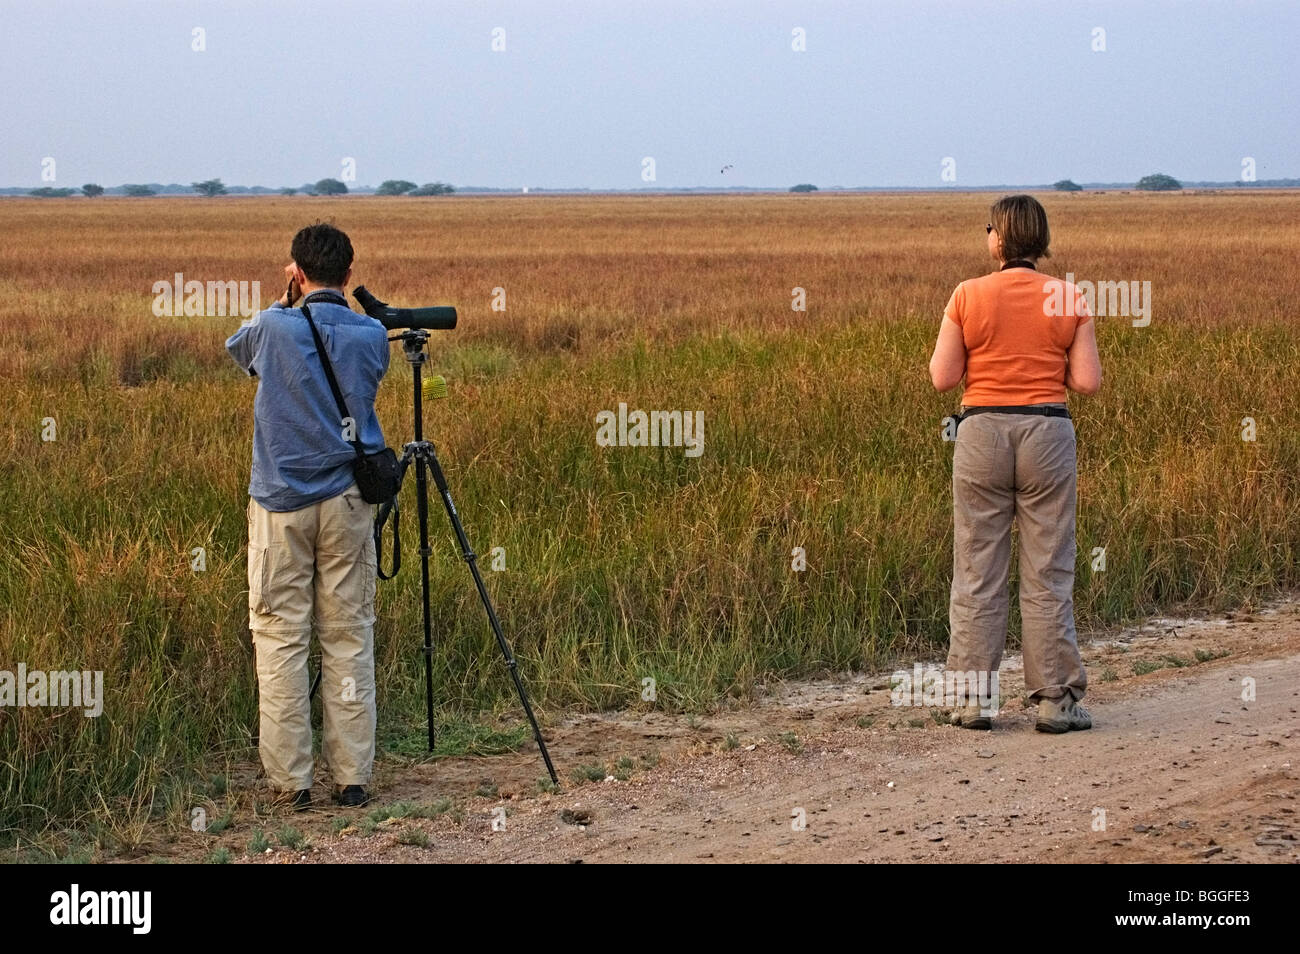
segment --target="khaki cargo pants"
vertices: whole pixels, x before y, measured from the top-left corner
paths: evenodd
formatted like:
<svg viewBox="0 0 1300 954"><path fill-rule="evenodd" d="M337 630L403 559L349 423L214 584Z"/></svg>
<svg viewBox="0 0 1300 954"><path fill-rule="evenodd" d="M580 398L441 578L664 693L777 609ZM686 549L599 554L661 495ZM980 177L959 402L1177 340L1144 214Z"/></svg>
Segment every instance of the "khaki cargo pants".
<svg viewBox="0 0 1300 954"><path fill-rule="evenodd" d="M1087 680L1077 645L1073 609L1076 503L1076 437L1071 419L1018 414L984 413L965 418L957 429L953 463L954 557L950 604L950 648L946 668L957 673L998 671L1004 650L1009 608L1008 584L1013 516L1019 529L1019 585L1025 689L1031 700L1060 697L1069 692L1076 700L1084 696Z"/></svg>
<svg viewBox="0 0 1300 954"><path fill-rule="evenodd" d="M323 708L322 753L337 785L366 785L370 782L375 750L375 698L373 637L376 558L372 527L374 506L363 501L355 484L340 495L292 512L269 512L251 498L248 507L249 543L248 557L249 621L255 648L260 714L260 756L271 787L288 793L313 787L312 739L307 661L313 622L322 651L321 697Z"/></svg>

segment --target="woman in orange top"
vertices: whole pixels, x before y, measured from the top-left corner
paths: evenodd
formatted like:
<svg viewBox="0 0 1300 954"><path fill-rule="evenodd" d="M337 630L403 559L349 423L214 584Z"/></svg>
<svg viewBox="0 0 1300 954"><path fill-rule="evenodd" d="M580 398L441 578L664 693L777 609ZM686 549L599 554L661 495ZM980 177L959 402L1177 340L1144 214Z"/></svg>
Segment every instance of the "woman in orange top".
<svg viewBox="0 0 1300 954"><path fill-rule="evenodd" d="M967 697L949 701L958 708L955 718L964 727L988 729L996 709L996 675L1005 647L1012 518L1019 527L1020 604L1026 692L1038 705L1036 728L1049 733L1091 728L1091 716L1078 702L1086 690L1086 674L1077 647L1072 598L1075 559L1076 461L1074 428L1065 405L1067 389L1082 394L1096 394L1102 380L1093 319L1076 287L1036 271L1038 259L1049 256L1050 235L1044 207L1029 195L1012 195L994 202L986 229L989 253L999 264L999 271L960 283L949 300L929 368L935 389L946 392L966 379L953 460L954 564L950 603L950 648L946 668L959 675L955 686L980 686L978 703Z"/></svg>

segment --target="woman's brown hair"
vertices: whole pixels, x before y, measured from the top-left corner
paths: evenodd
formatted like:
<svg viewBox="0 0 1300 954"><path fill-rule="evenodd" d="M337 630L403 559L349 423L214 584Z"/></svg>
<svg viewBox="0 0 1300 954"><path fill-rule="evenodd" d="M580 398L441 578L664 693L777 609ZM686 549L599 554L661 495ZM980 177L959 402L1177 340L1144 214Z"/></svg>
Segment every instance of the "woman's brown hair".
<svg viewBox="0 0 1300 954"><path fill-rule="evenodd" d="M1003 261L1049 257L1050 234L1046 213L1041 204L1031 196L1021 194L1002 197L992 205L990 211L990 223L997 232L1001 243Z"/></svg>

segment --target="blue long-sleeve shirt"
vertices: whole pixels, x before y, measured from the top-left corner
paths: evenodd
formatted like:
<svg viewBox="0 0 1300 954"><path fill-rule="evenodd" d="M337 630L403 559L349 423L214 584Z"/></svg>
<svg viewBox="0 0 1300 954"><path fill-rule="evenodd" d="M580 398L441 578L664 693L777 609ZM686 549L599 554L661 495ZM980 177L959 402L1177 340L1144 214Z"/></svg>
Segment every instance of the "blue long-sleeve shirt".
<svg viewBox="0 0 1300 954"><path fill-rule="evenodd" d="M227 339L226 348L236 362L259 381L254 403L254 428L250 496L270 512L292 511L340 494L352 484L355 452L345 437L342 418L323 369L309 325L300 309L275 306L259 313ZM384 326L374 319L313 295L306 297L364 453L374 453L386 446L374 406L379 383L388 369L390 353Z"/></svg>

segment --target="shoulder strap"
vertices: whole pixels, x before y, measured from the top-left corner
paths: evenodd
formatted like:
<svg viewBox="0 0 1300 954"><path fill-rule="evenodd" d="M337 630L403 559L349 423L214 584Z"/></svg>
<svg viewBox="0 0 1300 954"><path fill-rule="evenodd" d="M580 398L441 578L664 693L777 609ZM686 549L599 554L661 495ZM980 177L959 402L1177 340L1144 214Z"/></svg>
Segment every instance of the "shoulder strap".
<svg viewBox="0 0 1300 954"><path fill-rule="evenodd" d="M301 307L301 311L308 321L327 379L342 418L347 419L351 417L349 413L332 368L330 360L322 339L312 318L308 306L305 302ZM355 437L351 442L356 455L359 460L364 458L359 439ZM353 417L354 431L359 428L359 424Z"/></svg>

